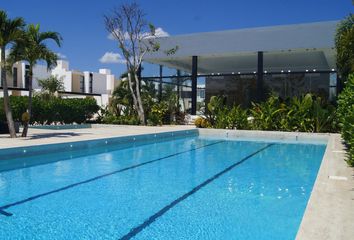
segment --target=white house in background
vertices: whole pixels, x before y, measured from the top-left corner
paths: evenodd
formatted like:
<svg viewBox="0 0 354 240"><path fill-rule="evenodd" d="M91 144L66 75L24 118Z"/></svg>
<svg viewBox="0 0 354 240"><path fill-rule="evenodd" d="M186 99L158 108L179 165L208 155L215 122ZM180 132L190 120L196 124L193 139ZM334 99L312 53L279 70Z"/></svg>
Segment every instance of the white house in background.
<svg viewBox="0 0 354 240"><path fill-rule="evenodd" d="M99 73L95 72L72 70L69 69L69 62L64 60L59 60L56 67L51 70L51 74L63 79L64 83L65 92L60 94L61 96L70 97L79 97L93 96L97 101L99 105L107 105L115 87L119 85L119 80L116 79L109 69L99 69Z"/></svg>
<svg viewBox="0 0 354 240"><path fill-rule="evenodd" d="M40 91L41 89L38 84L38 80L47 78L52 75L57 76L63 80L64 84L64 91L59 93L62 97L71 98L82 98L90 96L95 98L98 104L104 106L108 104L115 87L119 84L119 80L116 79L109 69L99 69L99 73L95 72L72 70L69 69L69 61L58 60L56 67L50 71L48 71L46 66L42 65L35 65L33 72L33 87L34 91ZM23 96L28 95L28 77L29 65L22 61L14 64L12 73L8 72L7 81L10 95ZM1 82L0 84L0 98L4 94L1 90Z"/></svg>

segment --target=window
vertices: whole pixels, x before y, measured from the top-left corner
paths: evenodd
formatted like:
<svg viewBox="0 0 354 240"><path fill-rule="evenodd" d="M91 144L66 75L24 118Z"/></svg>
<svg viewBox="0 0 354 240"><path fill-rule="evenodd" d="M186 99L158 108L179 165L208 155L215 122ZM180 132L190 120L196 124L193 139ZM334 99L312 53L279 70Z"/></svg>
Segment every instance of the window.
<svg viewBox="0 0 354 240"><path fill-rule="evenodd" d="M25 68L25 88L28 88L29 86L29 82L30 78L29 73L29 65L26 65Z"/></svg>
<svg viewBox="0 0 354 240"><path fill-rule="evenodd" d="M85 86L84 81L85 83L84 78L84 76L80 76L80 92L84 93L85 91Z"/></svg>
<svg viewBox="0 0 354 240"><path fill-rule="evenodd" d="M14 67L13 70L13 87L17 87L18 85L18 76L17 67Z"/></svg>
<svg viewBox="0 0 354 240"><path fill-rule="evenodd" d="M93 75L94 74L90 73L89 78L89 93L93 93Z"/></svg>
<svg viewBox="0 0 354 240"><path fill-rule="evenodd" d="M198 89L197 93L198 97L203 98L205 98L205 90L203 89Z"/></svg>

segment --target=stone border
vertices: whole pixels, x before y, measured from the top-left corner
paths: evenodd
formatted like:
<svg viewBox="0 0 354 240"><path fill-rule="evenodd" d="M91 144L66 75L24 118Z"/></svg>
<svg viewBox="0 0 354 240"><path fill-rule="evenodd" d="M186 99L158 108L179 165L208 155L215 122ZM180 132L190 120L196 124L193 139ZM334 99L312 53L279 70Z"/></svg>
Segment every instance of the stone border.
<svg viewBox="0 0 354 240"><path fill-rule="evenodd" d="M345 149L339 134L330 134L327 146L317 177L309 200L297 235L296 239L301 240L323 240L328 239L345 240L354 238L354 169L348 166L345 160Z"/></svg>
<svg viewBox="0 0 354 240"><path fill-rule="evenodd" d="M328 133L315 133L293 132L267 131L245 130L235 130L213 129L202 129L198 128L200 136L203 136L211 138L215 137L216 138L222 138L226 139L230 138L238 140L253 141L277 141L293 143L302 143L323 144L327 144L328 138L329 140L330 134Z"/></svg>

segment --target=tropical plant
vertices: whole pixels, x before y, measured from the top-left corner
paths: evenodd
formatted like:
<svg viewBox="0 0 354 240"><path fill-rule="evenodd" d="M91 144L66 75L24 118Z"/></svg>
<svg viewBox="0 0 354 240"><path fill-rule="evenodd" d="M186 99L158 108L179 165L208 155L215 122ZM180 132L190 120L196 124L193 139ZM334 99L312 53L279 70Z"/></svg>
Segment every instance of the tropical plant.
<svg viewBox="0 0 354 240"><path fill-rule="evenodd" d="M64 91L64 83L63 79L52 75L45 79L38 79L38 83L40 87L41 87L43 92L48 93L51 95L53 95L58 92L60 91Z"/></svg>
<svg viewBox="0 0 354 240"><path fill-rule="evenodd" d="M27 112L29 113L29 117L31 118L32 108L32 92L33 70L38 61L43 60L46 62L48 69L54 67L58 58L56 53L52 52L45 43L48 40L53 40L60 48L62 39L59 33L50 31L44 32L40 32L40 24L34 25L32 24L28 25L22 41L18 41L14 46L11 52L11 59L15 60L23 60L29 62L29 82L28 86L29 92L28 105ZM26 137L28 130L28 124L25 124L22 134L22 137Z"/></svg>
<svg viewBox="0 0 354 240"><path fill-rule="evenodd" d="M254 119L253 120L252 128L258 130L279 130L281 129L280 124L279 124L286 109L286 105L280 101L279 97L277 97L273 95L271 95L265 102L257 103L252 103L252 107L250 110L251 114Z"/></svg>
<svg viewBox="0 0 354 240"><path fill-rule="evenodd" d="M333 132L337 130L337 123L335 119L336 113L334 106L327 103L320 98L307 93L304 97L294 97L285 101L272 94L266 101L259 103L253 103L250 109L243 109L239 106L235 106L229 107L224 104L225 98L221 96L211 98L208 106L209 112L207 116L209 127L228 129L247 129L264 130L287 131L318 132ZM202 119L198 119L194 124L198 127L202 127L203 123ZM251 117L252 121L248 121Z"/></svg>
<svg viewBox="0 0 354 240"><path fill-rule="evenodd" d="M0 9L0 35L1 63L1 84L3 88L3 92L4 98L3 98L5 113L9 131L12 138L16 137L15 127L12 114L12 110L10 105L7 81L6 77L7 73L6 58L5 52L8 45L14 43L22 38L23 33L22 31L25 24L23 19L19 18L9 19L6 12ZM13 64L8 64L11 65Z"/></svg>
<svg viewBox="0 0 354 240"><path fill-rule="evenodd" d="M341 131L341 134L348 148L348 163L354 167L354 73L350 74L346 83L346 86L341 93L338 98L338 113L339 123Z"/></svg>
<svg viewBox="0 0 354 240"><path fill-rule="evenodd" d="M335 43L337 55L336 56L337 60L337 64L338 70L341 76L344 81L346 80L349 73L354 72L354 14L350 14L350 15L339 23L336 34L335 39Z"/></svg>
<svg viewBox="0 0 354 240"><path fill-rule="evenodd" d="M212 96L210 99L208 104L207 105L207 110L205 114L208 121L212 126L214 126L217 120L217 116L219 115L220 116L218 113L224 109L226 101L226 97L224 96Z"/></svg>
<svg viewBox="0 0 354 240"><path fill-rule="evenodd" d="M162 125L163 123L164 118L169 109L169 107L167 103L163 101L164 102L157 103L153 106L152 107L150 114L149 112L148 120L148 124L153 125Z"/></svg>
<svg viewBox="0 0 354 240"><path fill-rule="evenodd" d="M161 99L162 102L165 102L168 107L168 109L166 113L167 115L165 116L166 120L164 121L169 122L173 122L177 119L175 119L176 115L179 111L179 106L177 93L174 91L175 87L175 86L166 84L163 88Z"/></svg>
<svg viewBox="0 0 354 240"><path fill-rule="evenodd" d="M128 81L124 80L122 80L120 84L115 88L112 94L112 98L109 105L109 111L113 113L114 115L119 116L123 114L124 115L130 115L134 114L133 101L130 90L129 91Z"/></svg>
<svg viewBox="0 0 354 240"><path fill-rule="evenodd" d="M211 125L206 118L202 117L199 117L195 119L194 123L196 127L201 128L210 128L211 126Z"/></svg>
<svg viewBox="0 0 354 240"><path fill-rule="evenodd" d="M132 96L134 105L142 125L146 123L145 115L145 111L141 95L140 80L138 76L143 58L147 52L156 52L160 50L160 45L156 40L157 36L155 27L151 24L147 24L145 18L145 14L137 3L130 3L126 4L123 4L119 7L113 10L111 15L105 15L104 19L106 30L111 34L112 38L116 40L124 58L127 67L129 88ZM174 54L178 47L164 51L167 55Z"/></svg>
<svg viewBox="0 0 354 240"><path fill-rule="evenodd" d="M244 109L242 109L240 105L236 105L238 106L233 106L228 112L228 128L231 129L249 129L249 122L247 118L248 118L248 111Z"/></svg>
<svg viewBox="0 0 354 240"><path fill-rule="evenodd" d="M284 116L280 117L280 128L287 131L311 132L314 127L311 114L312 114L313 99L311 94L307 94L303 97L294 97L288 100Z"/></svg>

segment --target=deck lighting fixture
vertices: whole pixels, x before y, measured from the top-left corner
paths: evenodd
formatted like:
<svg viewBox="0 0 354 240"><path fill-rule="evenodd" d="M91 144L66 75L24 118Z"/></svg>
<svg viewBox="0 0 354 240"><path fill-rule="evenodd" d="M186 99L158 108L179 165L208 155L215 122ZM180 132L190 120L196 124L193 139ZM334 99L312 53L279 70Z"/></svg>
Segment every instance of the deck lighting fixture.
<svg viewBox="0 0 354 240"><path fill-rule="evenodd" d="M307 69L304 71L309 72L309 70Z"/></svg>
<svg viewBox="0 0 354 240"><path fill-rule="evenodd" d="M330 69L333 71L335 71L335 69Z"/></svg>
<svg viewBox="0 0 354 240"><path fill-rule="evenodd" d="M285 72L283 71L285 70L281 70L281 73Z"/></svg>
<svg viewBox="0 0 354 240"><path fill-rule="evenodd" d="M233 71L232 74L235 74Z"/></svg>
<svg viewBox="0 0 354 240"><path fill-rule="evenodd" d="M255 74L256 74L256 71L252 72Z"/></svg>
<svg viewBox="0 0 354 240"><path fill-rule="evenodd" d="M288 70L288 73L292 72L290 71L292 70Z"/></svg>
<svg viewBox="0 0 354 240"><path fill-rule="evenodd" d="M217 75L220 75L220 73L217 73Z"/></svg>
<svg viewBox="0 0 354 240"><path fill-rule="evenodd" d="M238 74L241 74L241 72L238 72Z"/></svg>
<svg viewBox="0 0 354 240"><path fill-rule="evenodd" d="M267 72L268 71L264 71L265 75Z"/></svg>
<svg viewBox="0 0 354 240"><path fill-rule="evenodd" d="M313 72L316 72L316 69L313 69Z"/></svg>
<svg viewBox="0 0 354 240"><path fill-rule="evenodd" d="M214 73L211 73L211 75L214 75Z"/></svg>

